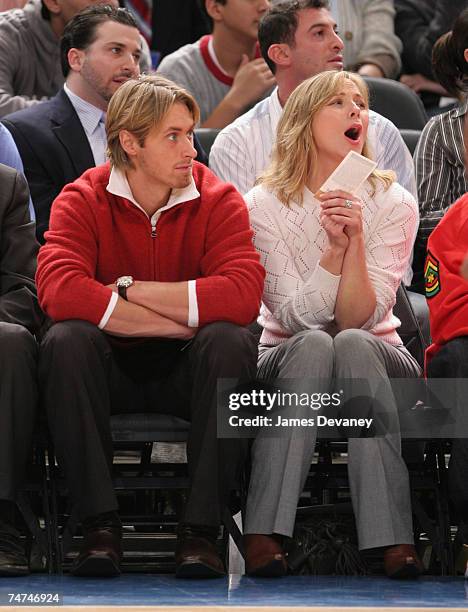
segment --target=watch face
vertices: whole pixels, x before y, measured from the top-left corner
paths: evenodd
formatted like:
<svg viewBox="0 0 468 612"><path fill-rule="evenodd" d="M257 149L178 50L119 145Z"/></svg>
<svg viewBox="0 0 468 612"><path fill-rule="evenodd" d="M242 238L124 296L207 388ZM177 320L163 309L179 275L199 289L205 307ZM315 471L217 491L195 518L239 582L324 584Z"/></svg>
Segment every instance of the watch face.
<svg viewBox="0 0 468 612"><path fill-rule="evenodd" d="M121 287L126 287L126 288L130 287L133 283L133 277L131 276L123 276L118 278L116 284Z"/></svg>

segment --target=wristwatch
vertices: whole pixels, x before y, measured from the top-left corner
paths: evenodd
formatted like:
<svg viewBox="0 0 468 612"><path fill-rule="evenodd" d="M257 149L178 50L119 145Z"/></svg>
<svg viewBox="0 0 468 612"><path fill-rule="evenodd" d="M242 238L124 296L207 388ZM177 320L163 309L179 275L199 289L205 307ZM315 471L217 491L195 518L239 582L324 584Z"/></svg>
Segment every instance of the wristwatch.
<svg viewBox="0 0 468 612"><path fill-rule="evenodd" d="M118 289L118 293L121 298L127 300L127 289L134 284L134 280L132 276L120 276L115 282Z"/></svg>

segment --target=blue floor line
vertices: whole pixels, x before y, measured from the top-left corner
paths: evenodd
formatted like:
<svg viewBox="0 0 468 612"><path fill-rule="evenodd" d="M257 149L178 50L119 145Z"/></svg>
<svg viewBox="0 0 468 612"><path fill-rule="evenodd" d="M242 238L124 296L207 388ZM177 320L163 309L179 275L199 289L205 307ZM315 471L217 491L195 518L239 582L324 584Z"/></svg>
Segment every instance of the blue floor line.
<svg viewBox="0 0 468 612"><path fill-rule="evenodd" d="M63 605L192 606L210 605L215 606L291 606L388 607L413 607L468 608L468 585L462 578L448 577L427 577L414 581L394 581L381 577L341 577L323 576L317 577L293 576L277 580L256 579L235 575L223 579L204 581L177 580L171 575L127 574L115 579L81 579L68 576L57 576L33 575L27 578L0 578L0 605L7 605L10 593L59 593Z"/></svg>

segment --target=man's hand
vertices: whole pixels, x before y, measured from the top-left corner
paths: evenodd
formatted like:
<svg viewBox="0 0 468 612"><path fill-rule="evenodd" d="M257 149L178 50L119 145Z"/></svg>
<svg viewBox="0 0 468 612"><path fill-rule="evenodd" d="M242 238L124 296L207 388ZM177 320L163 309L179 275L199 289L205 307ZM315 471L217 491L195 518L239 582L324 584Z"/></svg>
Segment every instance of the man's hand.
<svg viewBox="0 0 468 612"><path fill-rule="evenodd" d="M420 93L421 91L425 91L435 93L441 95L448 95L445 89L438 83L429 79L423 75L418 73L413 74L405 74L400 77L400 82L407 86L411 89L416 93Z"/></svg>
<svg viewBox="0 0 468 612"><path fill-rule="evenodd" d="M376 78L383 78L384 74L381 68L375 64L369 63L361 65L357 71L359 75L364 76Z"/></svg>
<svg viewBox="0 0 468 612"><path fill-rule="evenodd" d="M231 101L235 103L242 109L256 102L270 89L275 85L275 78L267 64L261 57L250 61L247 55L244 54L236 74L230 91L227 95Z"/></svg>

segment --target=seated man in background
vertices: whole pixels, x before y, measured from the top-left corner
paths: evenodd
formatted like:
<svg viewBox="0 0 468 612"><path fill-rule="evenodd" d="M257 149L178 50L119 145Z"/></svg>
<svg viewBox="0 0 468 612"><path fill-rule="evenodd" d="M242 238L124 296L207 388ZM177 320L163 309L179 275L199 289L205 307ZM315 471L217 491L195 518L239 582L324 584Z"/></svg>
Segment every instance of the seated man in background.
<svg viewBox="0 0 468 612"><path fill-rule="evenodd" d="M286 0L274 5L261 20L258 34L262 55L275 75L278 86L269 98L261 101L252 109L223 130L214 141L209 160L210 166L221 179L231 182L244 194L253 187L256 180L268 165L279 119L287 99L297 86L308 78L324 71L343 68L343 43L336 31L336 24L330 13L328 0ZM396 173L398 182L416 197L416 191L413 162L410 154L398 130L392 122L371 110L369 116L369 140L373 156L379 168L392 170Z"/></svg>
<svg viewBox="0 0 468 612"><path fill-rule="evenodd" d="M186 45L163 59L158 68L158 72L185 88L193 95L200 107L201 115L201 127L223 128L270 92L275 82L274 77L266 63L259 55L257 40L258 22L270 5L269 0L201 0L203 10L213 25L212 35L206 35L195 43Z"/></svg>
<svg viewBox="0 0 468 612"><path fill-rule="evenodd" d="M3 122L13 135L22 158L36 213L37 233L38 240L42 243L44 234L48 227L52 202L66 184L72 182L86 170L106 161L105 113L111 96L124 82L140 74L141 40L134 17L128 10L107 5L90 6L74 17L66 26L60 43L62 70L66 81L64 86L54 98L39 105L13 113L4 118Z"/></svg>
<svg viewBox="0 0 468 612"><path fill-rule="evenodd" d="M0 164L0 339L0 576L14 576L27 574L29 569L19 535L14 526L15 503L19 487L23 480L30 452L37 405L37 347L34 334L38 332L42 319L36 296L34 276L38 246L34 236L34 224L30 219L28 208L28 195L26 183L16 170Z"/></svg>
<svg viewBox="0 0 468 612"><path fill-rule="evenodd" d="M468 263L466 256L468 249L468 194L464 194L447 212L429 236L425 272L426 297L429 306L431 335L433 342L426 354L426 375L431 378L453 378L468 379ZM448 471L448 484L450 501L455 512L458 525L457 541L461 544L456 565L456 570L468 579L468 488L466 482L466 473L468 465L468 432L459 432L460 438L452 440L451 453ZM465 119L464 132L465 165L467 165L468 121Z"/></svg>
<svg viewBox="0 0 468 612"><path fill-rule="evenodd" d="M458 16L453 25L453 30L439 38L433 48L432 63L435 78L459 102L456 107L431 119L423 129L414 154L420 215L420 224L415 245L413 265L414 273L413 284L424 293L424 264L429 236L452 204L468 191L468 176L465 169L464 158L463 126L468 115L468 100L466 96L466 81L468 77L468 7Z"/></svg>
<svg viewBox="0 0 468 612"><path fill-rule="evenodd" d="M62 191L54 203L46 242L39 254L37 280L40 300L47 314L55 321L42 342L39 379L59 462L64 469L70 494L83 524L84 543L72 570L75 575L117 575L121 556L121 528L112 480L112 444L109 415L116 412L166 411L191 421L188 445L190 486L176 552L176 575L180 577L210 577L222 575L225 569L215 547L222 509L244 460L244 440L217 440L216 401L218 377L255 378L257 349L255 338L245 327L258 313L265 274L252 243L252 234L245 202L233 187L220 182L206 167L194 161L193 130L199 118L198 106L190 94L161 76L149 76L123 84L110 100L106 122L111 168L107 164L90 170Z"/></svg>
<svg viewBox="0 0 468 612"><path fill-rule="evenodd" d="M10 114L2 121L14 138L22 159L36 212L37 234L39 241L43 243L43 236L48 227L51 204L66 184L72 182L90 167L104 163L106 158L105 112L112 94L127 80L139 75L139 60L141 52L140 37L134 17L126 9L114 8L108 5L97 5L88 8L74 17L65 28L61 41L61 52L62 70L66 81L64 86L54 98L39 105Z"/></svg>

